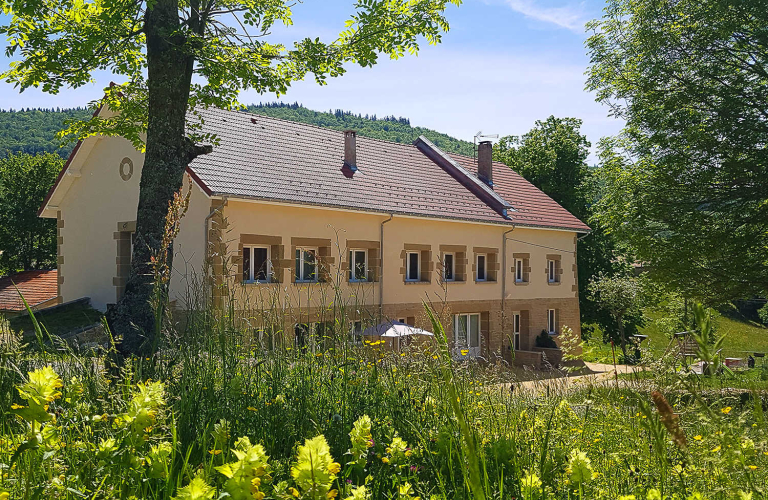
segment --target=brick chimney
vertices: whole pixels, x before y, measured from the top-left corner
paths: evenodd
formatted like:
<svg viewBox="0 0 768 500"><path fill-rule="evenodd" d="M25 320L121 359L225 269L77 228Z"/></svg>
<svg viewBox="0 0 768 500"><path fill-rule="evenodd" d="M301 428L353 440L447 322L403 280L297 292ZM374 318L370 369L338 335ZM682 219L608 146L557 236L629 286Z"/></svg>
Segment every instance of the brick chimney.
<svg viewBox="0 0 768 500"><path fill-rule="evenodd" d="M344 130L344 157L342 171L346 177L351 178L357 170L356 155L356 131L352 130Z"/></svg>
<svg viewBox="0 0 768 500"><path fill-rule="evenodd" d="M493 171L492 148L492 141L481 141L478 146L478 175L479 179L486 183L488 186L493 187Z"/></svg>

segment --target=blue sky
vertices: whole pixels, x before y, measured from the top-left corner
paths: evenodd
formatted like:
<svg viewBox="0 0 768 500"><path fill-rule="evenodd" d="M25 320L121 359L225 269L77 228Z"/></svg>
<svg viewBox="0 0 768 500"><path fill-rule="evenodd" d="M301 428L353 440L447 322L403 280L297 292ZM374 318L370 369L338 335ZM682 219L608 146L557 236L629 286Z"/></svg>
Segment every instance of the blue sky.
<svg viewBox="0 0 768 500"><path fill-rule="evenodd" d="M461 7L451 6L446 13L452 27L439 46L424 46L417 57L410 56L394 61L383 59L373 68L350 67L345 75L320 87L312 79L295 83L281 100L297 101L312 109L323 110L340 108L358 113L409 117L412 124L431 128L471 141L476 131L504 135L525 133L536 121L552 115L577 117L583 120L583 131L595 146L600 137L615 134L622 126L621 122L608 116L608 109L594 101L594 97L584 90L585 72L588 63L584 43L586 36L583 26L585 22L601 14L604 2L597 0L465 0ZM353 0L304 0L294 6L294 26L275 28L272 39L286 43L307 35L333 41L352 11ZM11 85L0 83L0 108L82 106L101 96L101 90L113 77L101 73L94 84L50 96L31 88L20 95ZM274 95L245 92L240 99L243 103L275 101ZM0 55L0 67L7 68L8 60Z"/></svg>

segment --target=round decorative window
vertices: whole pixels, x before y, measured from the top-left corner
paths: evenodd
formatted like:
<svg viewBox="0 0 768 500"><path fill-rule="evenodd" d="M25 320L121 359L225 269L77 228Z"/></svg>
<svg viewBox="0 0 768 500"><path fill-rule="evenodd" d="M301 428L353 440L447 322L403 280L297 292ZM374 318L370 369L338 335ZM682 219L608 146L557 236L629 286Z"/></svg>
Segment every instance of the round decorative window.
<svg viewBox="0 0 768 500"><path fill-rule="evenodd" d="M128 181L132 177L133 173L133 163L131 159L126 157L121 160L119 168L119 172L120 176L124 181Z"/></svg>

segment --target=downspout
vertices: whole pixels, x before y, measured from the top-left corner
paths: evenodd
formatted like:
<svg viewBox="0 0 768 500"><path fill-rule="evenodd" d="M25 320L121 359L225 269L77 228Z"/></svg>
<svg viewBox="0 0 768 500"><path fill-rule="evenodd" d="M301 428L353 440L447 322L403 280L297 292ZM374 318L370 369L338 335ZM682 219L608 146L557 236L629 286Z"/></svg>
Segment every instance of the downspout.
<svg viewBox="0 0 768 500"><path fill-rule="evenodd" d="M502 286L501 309L501 326L502 336L505 332L505 326L506 312L505 308L506 290L507 262L507 254L506 249L507 235L515 229L514 223L512 229L509 230L503 233L502 238Z"/></svg>
<svg viewBox="0 0 768 500"><path fill-rule="evenodd" d="M383 318L383 278L384 274L383 269L384 257L383 248L384 224L390 222L393 218L393 214L389 213L389 218L381 222L380 227L380 239L379 258L380 262L379 283L379 306L380 322Z"/></svg>

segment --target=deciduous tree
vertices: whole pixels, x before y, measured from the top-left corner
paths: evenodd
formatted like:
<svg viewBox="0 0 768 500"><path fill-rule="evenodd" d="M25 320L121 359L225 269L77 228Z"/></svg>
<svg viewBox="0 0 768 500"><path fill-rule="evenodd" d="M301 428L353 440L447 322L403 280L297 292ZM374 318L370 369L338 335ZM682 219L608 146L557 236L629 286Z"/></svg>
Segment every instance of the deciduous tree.
<svg viewBox="0 0 768 500"><path fill-rule="evenodd" d="M0 159L0 275L26 270L51 268L56 266L56 221L37 217L38 210L49 189L53 184L64 163L60 156L53 154L32 155L24 154L11 155Z"/></svg>
<svg viewBox="0 0 768 500"><path fill-rule="evenodd" d="M623 275L607 276L599 273L588 285L590 294L595 302L610 315L612 321L601 324L605 343L612 340L619 342L625 362L630 359L627 350L629 338L637 333L637 328L643 324L643 316L642 309L644 296L640 281L634 276Z"/></svg>
<svg viewBox="0 0 768 500"><path fill-rule="evenodd" d="M196 156L208 153L215 138L202 136L188 116L200 107L213 105L225 108L236 106L238 93L245 89L284 94L290 83L311 74L319 83L344 73L346 65L372 66L381 54L394 58L418 51L420 40L438 44L448 25L443 13L448 3L460 4L460 0L358 0L345 28L333 42L307 37L288 47L269 41L270 30L276 23L291 24L293 1L277 0L0 0L3 12L11 15L0 31L8 37L7 56L19 57L1 77L23 89L35 86L54 94L64 87L78 87L91 82L95 71L110 71L126 80L105 90L104 102L114 113L71 125L69 132L80 137L96 134L119 135L128 139L145 152L140 188L132 269L123 296L110 316L113 329L123 337L122 350L135 353L150 348L155 321L150 301L153 287L150 257L158 253L169 202L181 186L185 168Z"/></svg>
<svg viewBox="0 0 768 500"><path fill-rule="evenodd" d="M621 137L604 141L601 146L602 182L606 190L598 208L598 220L622 241L631 245L638 258L648 264L652 275L674 286L681 294L714 304L768 292L768 102L768 10L763 2L720 0L609 0L603 17L588 24L593 33L586 43L591 57L587 86L628 125Z"/></svg>
<svg viewBox="0 0 768 500"><path fill-rule="evenodd" d="M577 254L580 308L583 334L588 334L590 323L606 324L612 320L604 309L594 302L587 289L590 280L600 273L612 275L626 267L616 258L617 252L613 240L598 222L591 220L593 206L599 195L599 187L592 169L587 165L590 143L580 130L581 120L574 118L558 118L551 116L545 120L536 122L534 128L524 135L502 137L494 148L494 158L506 164L583 221L591 225L592 233L579 242Z"/></svg>

